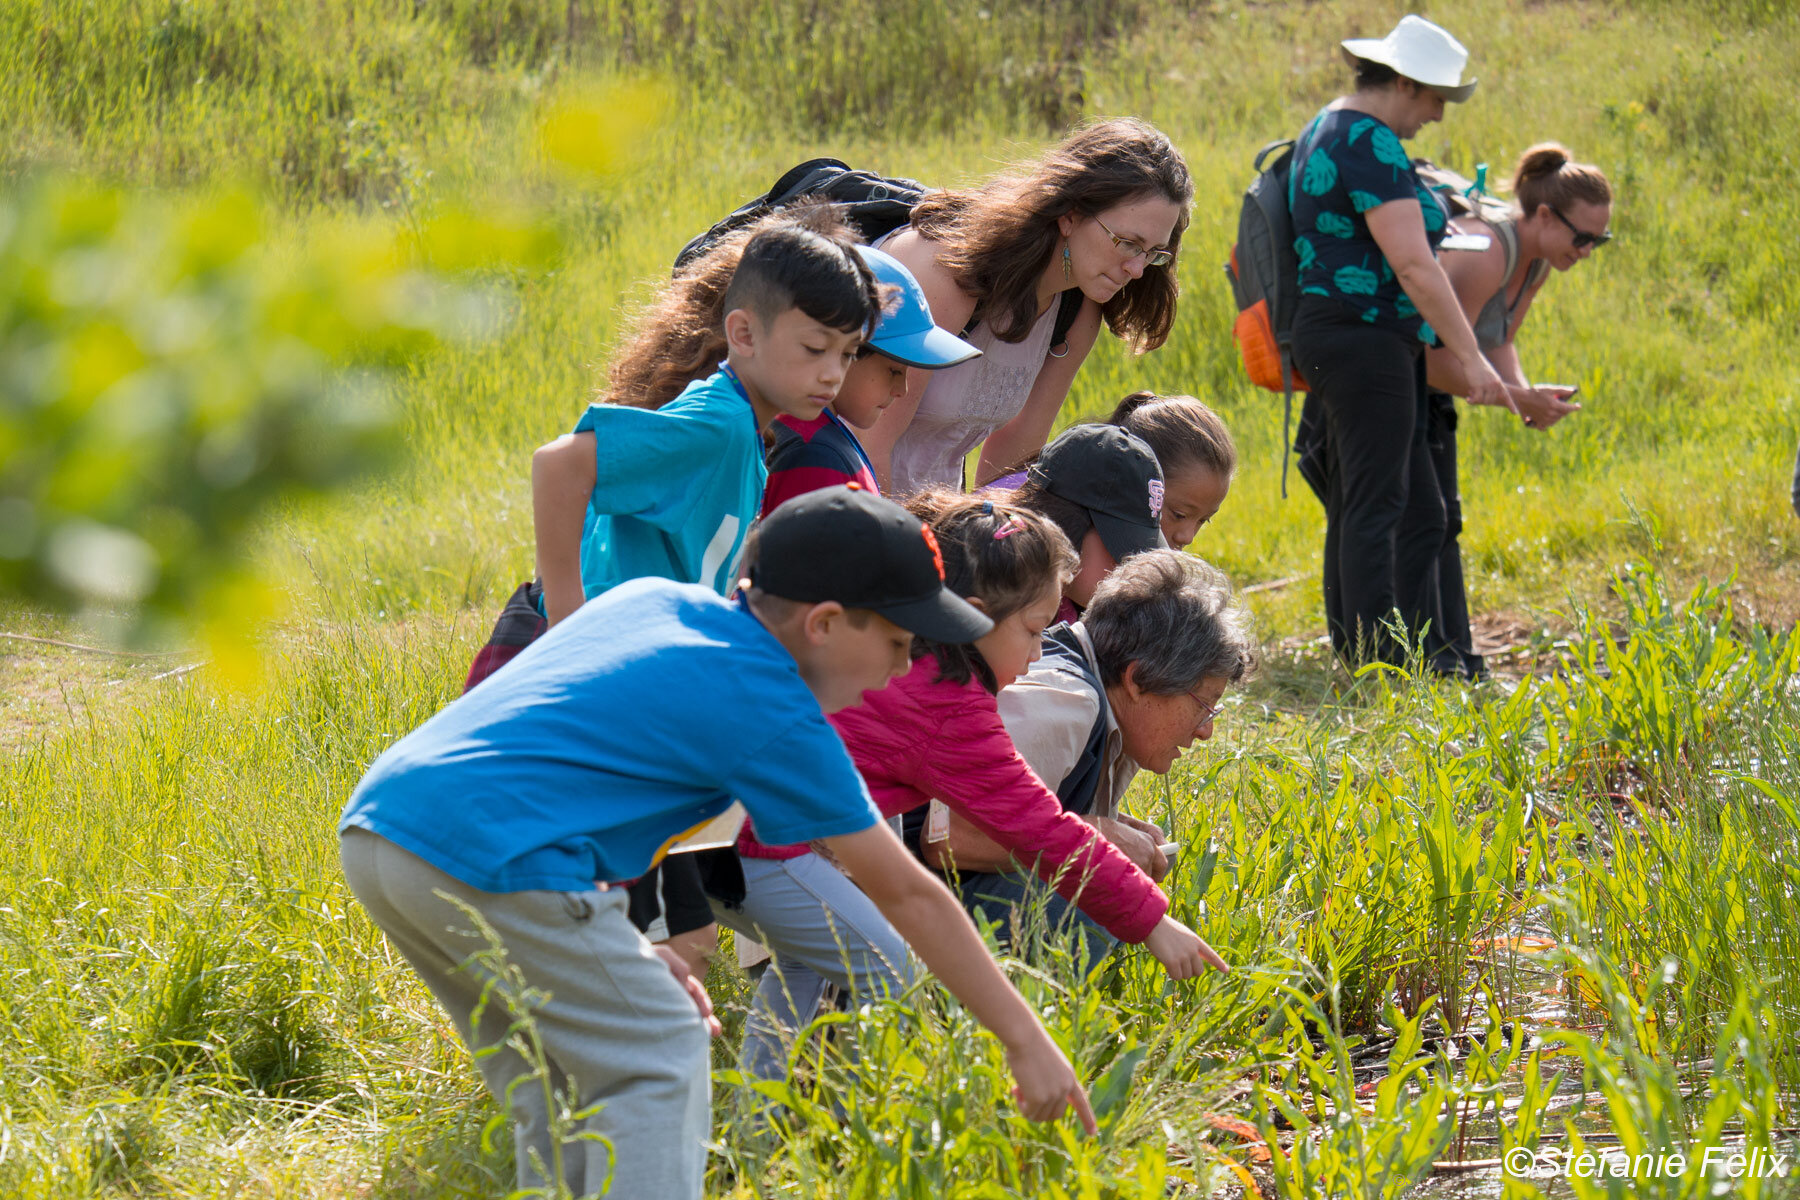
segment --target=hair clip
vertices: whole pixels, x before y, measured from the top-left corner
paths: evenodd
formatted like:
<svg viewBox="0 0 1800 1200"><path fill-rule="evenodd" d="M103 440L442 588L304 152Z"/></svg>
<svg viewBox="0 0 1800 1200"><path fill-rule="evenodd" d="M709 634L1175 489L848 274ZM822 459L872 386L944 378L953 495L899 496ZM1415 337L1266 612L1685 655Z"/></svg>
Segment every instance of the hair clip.
<svg viewBox="0 0 1800 1200"><path fill-rule="evenodd" d="M994 540L1001 540L1015 533L1021 532L1026 528L1025 524L1016 517L1012 517L996 531L993 536Z"/></svg>

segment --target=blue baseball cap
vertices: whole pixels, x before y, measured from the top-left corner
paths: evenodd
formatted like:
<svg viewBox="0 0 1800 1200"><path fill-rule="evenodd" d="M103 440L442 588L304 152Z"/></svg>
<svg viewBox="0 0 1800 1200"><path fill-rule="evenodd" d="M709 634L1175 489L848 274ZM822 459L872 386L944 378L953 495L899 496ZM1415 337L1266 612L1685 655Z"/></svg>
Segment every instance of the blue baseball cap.
<svg viewBox="0 0 1800 1200"><path fill-rule="evenodd" d="M873 349L908 366L933 369L956 365L981 354L981 350L954 334L936 325L923 290L909 270L894 257L879 249L859 244L855 248L880 283L898 289L898 300L880 318L869 343Z"/></svg>

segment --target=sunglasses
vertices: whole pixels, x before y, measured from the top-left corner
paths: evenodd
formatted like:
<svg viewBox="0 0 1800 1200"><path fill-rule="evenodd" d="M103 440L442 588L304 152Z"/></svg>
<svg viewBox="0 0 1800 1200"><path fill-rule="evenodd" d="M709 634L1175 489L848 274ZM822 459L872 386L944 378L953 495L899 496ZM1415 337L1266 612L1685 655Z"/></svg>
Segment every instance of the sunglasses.
<svg viewBox="0 0 1800 1200"><path fill-rule="evenodd" d="M1168 265L1173 260L1173 252L1165 249L1149 249L1134 239L1116 234L1095 215L1094 220L1107 235L1115 248L1123 252L1126 258L1143 257L1147 267L1159 267Z"/></svg>
<svg viewBox="0 0 1800 1200"><path fill-rule="evenodd" d="M1604 245L1614 237L1609 230L1596 234L1580 229L1553 205L1545 205L1573 234L1572 244L1575 249Z"/></svg>

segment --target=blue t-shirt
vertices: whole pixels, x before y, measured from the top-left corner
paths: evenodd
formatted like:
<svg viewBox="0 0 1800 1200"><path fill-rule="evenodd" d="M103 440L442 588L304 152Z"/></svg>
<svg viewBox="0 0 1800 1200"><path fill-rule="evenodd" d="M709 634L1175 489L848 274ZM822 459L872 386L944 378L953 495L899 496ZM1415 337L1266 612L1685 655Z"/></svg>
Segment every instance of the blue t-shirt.
<svg viewBox="0 0 1800 1200"><path fill-rule="evenodd" d="M497 673L390 747L371 766L344 808L338 828L364 827L408 850L472 887L489 892L589 890L594 882L636 879L658 862L670 843L719 815L735 797L774 845L786 845L868 829L881 820L846 749L801 678L793 658L741 602L726 601L697 586L646 578L626 583L580 608Z"/></svg>
<svg viewBox="0 0 1800 1200"><path fill-rule="evenodd" d="M1439 197L1421 182L1396 133L1377 118L1352 109L1325 110L1304 130L1296 146L1290 189L1301 295L1321 295L1353 308L1364 320L1434 344L1436 336L1402 288L1368 228L1365 212L1386 202L1414 198L1420 203L1425 231L1434 253L1446 232L1449 216Z"/></svg>
<svg viewBox="0 0 1800 1200"><path fill-rule="evenodd" d="M574 429L595 434L596 482L585 517L581 561L585 597L591 599L628 580L649 576L701 584L724 596L733 592L746 535L759 512L766 479L761 436L747 396L734 376L723 368L708 378L688 385L673 401L655 410L600 404L591 405Z"/></svg>

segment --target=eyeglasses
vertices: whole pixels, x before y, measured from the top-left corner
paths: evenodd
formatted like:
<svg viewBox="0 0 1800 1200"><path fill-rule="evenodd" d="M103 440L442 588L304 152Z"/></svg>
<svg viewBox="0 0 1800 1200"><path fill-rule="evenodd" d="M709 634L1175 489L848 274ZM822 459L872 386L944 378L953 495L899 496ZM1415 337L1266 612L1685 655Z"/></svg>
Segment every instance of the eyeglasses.
<svg viewBox="0 0 1800 1200"><path fill-rule="evenodd" d="M1095 215L1094 220L1108 236L1115 248L1124 252L1127 259L1143 256L1147 267L1162 267L1172 262L1174 252L1164 249L1150 250L1134 239L1117 234Z"/></svg>
<svg viewBox="0 0 1800 1200"><path fill-rule="evenodd" d="M1186 694L1195 702L1201 713L1195 724L1196 730L1204 727L1213 722L1216 717L1223 711L1223 705L1214 705L1202 699L1197 692L1191 691Z"/></svg>
<svg viewBox="0 0 1800 1200"><path fill-rule="evenodd" d="M1609 230L1596 234L1580 229L1553 205L1545 205L1573 234L1572 244L1575 249L1604 245L1614 237Z"/></svg>

